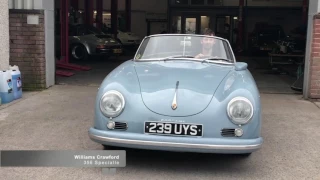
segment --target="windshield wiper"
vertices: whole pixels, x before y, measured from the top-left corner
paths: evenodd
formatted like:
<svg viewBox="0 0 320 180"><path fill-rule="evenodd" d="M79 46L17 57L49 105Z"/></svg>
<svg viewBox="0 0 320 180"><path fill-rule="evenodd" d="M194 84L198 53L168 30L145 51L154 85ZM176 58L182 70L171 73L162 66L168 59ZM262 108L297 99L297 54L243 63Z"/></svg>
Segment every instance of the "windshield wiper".
<svg viewBox="0 0 320 180"><path fill-rule="evenodd" d="M163 59L165 61L169 60L170 59L184 58L194 58L194 56L186 55L179 55L175 56L170 56Z"/></svg>
<svg viewBox="0 0 320 180"><path fill-rule="evenodd" d="M201 61L203 62L201 63L207 62L205 63L209 63L209 61L207 59L205 59Z"/></svg>
<svg viewBox="0 0 320 180"><path fill-rule="evenodd" d="M204 60L218 60L222 61L231 62L231 60L229 59L221 58L217 57L213 57L211 58L207 58Z"/></svg>

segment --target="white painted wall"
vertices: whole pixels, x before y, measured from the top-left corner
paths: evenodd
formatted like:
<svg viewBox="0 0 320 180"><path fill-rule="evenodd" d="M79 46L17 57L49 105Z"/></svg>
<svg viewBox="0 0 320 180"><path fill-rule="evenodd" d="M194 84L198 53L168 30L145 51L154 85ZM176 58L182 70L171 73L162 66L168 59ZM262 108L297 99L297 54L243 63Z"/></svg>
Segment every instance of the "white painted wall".
<svg viewBox="0 0 320 180"><path fill-rule="evenodd" d="M320 4L319 0L309 0L309 15L314 15L318 13L319 11L320 13Z"/></svg>
<svg viewBox="0 0 320 180"><path fill-rule="evenodd" d="M45 17L44 22L45 20L45 49L46 69L46 86L47 88L55 84L55 53L54 55L55 50L55 46L54 41L55 43L54 34L54 21L55 23L54 16L54 9L55 11L54 2L56 0L33 0L34 5L34 9L44 10Z"/></svg>
<svg viewBox="0 0 320 180"><path fill-rule="evenodd" d="M42 4L43 8L45 11L45 47L46 67L46 86L47 88L55 84L55 43L55 36L54 29L55 21L54 16L55 18L54 7L54 0L44 0Z"/></svg>
<svg viewBox="0 0 320 180"><path fill-rule="evenodd" d="M0 10L1 8L0 15L0 33L1 31L0 38L0 70L7 70L9 67L9 19L8 6L8 1L7 1L0 3Z"/></svg>
<svg viewBox="0 0 320 180"><path fill-rule="evenodd" d="M8 0L9 4L9 9L42 9L51 9L49 8L54 7L53 4L54 4L54 0Z"/></svg>

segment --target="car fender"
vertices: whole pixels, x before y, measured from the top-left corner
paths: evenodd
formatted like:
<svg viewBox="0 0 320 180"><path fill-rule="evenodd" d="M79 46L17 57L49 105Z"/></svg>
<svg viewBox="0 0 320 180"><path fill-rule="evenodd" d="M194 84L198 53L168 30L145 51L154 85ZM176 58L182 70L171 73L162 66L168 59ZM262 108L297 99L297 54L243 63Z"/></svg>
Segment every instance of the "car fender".
<svg viewBox="0 0 320 180"><path fill-rule="evenodd" d="M246 69L238 71L234 69L234 70L230 71L229 73L223 80L220 84L216 92L215 93L215 97L222 106L226 109L225 113L227 113L227 108L228 104L233 98L238 97L244 97L246 98L252 103L253 107L253 115L252 120L248 123L253 123L256 128L256 130L260 132L261 128L261 105L260 94L255 81L252 75L248 69Z"/></svg>
<svg viewBox="0 0 320 180"><path fill-rule="evenodd" d="M80 38L82 37L76 36L72 36L74 37L70 37L69 39L70 49L73 45L78 44L80 44L84 46L86 49L89 55L90 54L91 54L96 50L89 47L91 46L89 45L87 40Z"/></svg>

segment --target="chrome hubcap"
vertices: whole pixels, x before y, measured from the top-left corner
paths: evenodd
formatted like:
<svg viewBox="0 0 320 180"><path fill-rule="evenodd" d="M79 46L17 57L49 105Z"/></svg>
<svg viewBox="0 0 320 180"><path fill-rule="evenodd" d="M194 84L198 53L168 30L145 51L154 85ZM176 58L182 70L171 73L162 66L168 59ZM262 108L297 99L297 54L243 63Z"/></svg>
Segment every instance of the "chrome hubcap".
<svg viewBox="0 0 320 180"><path fill-rule="evenodd" d="M74 48L73 46L72 53L73 57L77 59L79 59L83 58L84 54L84 53L81 47L79 46L75 46Z"/></svg>

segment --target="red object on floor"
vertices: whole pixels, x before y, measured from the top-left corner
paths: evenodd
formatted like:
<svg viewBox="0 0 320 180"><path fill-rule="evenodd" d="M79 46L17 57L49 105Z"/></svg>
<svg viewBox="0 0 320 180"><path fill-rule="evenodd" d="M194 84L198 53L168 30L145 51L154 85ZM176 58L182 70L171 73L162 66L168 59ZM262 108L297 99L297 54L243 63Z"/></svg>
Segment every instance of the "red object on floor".
<svg viewBox="0 0 320 180"><path fill-rule="evenodd" d="M57 67L66 69L75 70L80 70L80 71L82 70L87 71L92 69L91 67L87 66L82 66L74 64L68 63L66 63L62 61L58 62L56 64Z"/></svg>
<svg viewBox="0 0 320 180"><path fill-rule="evenodd" d="M56 70L56 75L63 76L65 76L69 77L75 74L72 72L60 70Z"/></svg>

